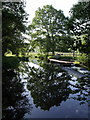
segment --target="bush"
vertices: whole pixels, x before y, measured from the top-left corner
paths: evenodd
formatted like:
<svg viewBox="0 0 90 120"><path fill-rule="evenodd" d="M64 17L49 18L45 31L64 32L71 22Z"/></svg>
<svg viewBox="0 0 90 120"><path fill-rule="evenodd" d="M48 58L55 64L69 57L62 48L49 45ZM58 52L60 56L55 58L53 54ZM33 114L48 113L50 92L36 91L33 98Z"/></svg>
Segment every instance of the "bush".
<svg viewBox="0 0 90 120"><path fill-rule="evenodd" d="M19 65L19 59L15 56L11 56L9 57L2 57L2 68L5 69L14 69L18 67Z"/></svg>
<svg viewBox="0 0 90 120"><path fill-rule="evenodd" d="M77 57L77 60L82 64L88 67L89 69L90 65L90 55L88 55L84 53L81 53L83 54L79 54L81 55Z"/></svg>

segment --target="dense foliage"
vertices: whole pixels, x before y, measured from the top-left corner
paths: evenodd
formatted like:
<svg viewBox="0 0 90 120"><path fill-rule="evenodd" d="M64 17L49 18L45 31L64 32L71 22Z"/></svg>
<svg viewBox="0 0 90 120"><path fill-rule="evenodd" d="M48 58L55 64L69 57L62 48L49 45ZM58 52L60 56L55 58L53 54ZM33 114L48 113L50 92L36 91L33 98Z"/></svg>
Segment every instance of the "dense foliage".
<svg viewBox="0 0 90 120"><path fill-rule="evenodd" d="M2 52L4 56L5 51L6 53L8 49L9 50L13 52L11 53L17 54L18 54L18 53L21 47L22 49L24 41L25 40L23 36L22 37L22 33L25 33L26 29L26 28L25 24L27 19L27 15L24 9L25 6L23 2L6 2L4 3L3 1L2 6L2 49L3 47Z"/></svg>
<svg viewBox="0 0 90 120"><path fill-rule="evenodd" d="M73 6L70 12L71 12L71 14L69 24L69 28L70 32L74 35L76 39L74 44L76 48L77 49L78 49L81 54L82 52L83 57L85 55L84 59L85 58L86 58L86 62L89 66L90 62L89 64L90 58L90 2L79 2L79 3Z"/></svg>
<svg viewBox="0 0 90 120"><path fill-rule="evenodd" d="M49 54L47 53L52 52L53 55L55 52L56 51L60 52L60 51L64 52L70 50L79 51L80 54L81 52L83 57L85 55L86 60L82 61L82 63L84 63L87 65L89 65L90 57L90 20L90 2L78 2L77 4L73 5L73 6L70 11L70 16L69 18L64 16L63 11L59 10L57 10L50 5L43 6L43 8L38 8L38 9L35 14L35 16L32 21L32 24L28 26L30 31L29 33L31 36L31 45L34 50L37 45L39 48L41 53L43 52ZM82 58L78 59L79 60Z"/></svg>
<svg viewBox="0 0 90 120"><path fill-rule="evenodd" d="M32 23L29 27L30 29L30 33L28 34L30 34L32 38L32 42L33 46L39 46L41 52L48 53L48 52L52 52L54 55L55 51L59 51L63 50L64 51L68 49L66 48L68 48L70 44L69 45L68 39L69 37L69 42L71 39L69 35L68 37L67 27L68 18L64 16L63 11L59 10L57 10L50 5L45 5L47 6L43 6L43 8L38 8L38 9L35 14L35 18L34 16Z"/></svg>

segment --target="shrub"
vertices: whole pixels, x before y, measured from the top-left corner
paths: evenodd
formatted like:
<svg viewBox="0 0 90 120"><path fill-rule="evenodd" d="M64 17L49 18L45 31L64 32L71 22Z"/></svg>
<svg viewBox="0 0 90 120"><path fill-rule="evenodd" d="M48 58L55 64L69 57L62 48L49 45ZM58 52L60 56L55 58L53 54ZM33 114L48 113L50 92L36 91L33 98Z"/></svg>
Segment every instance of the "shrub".
<svg viewBox="0 0 90 120"><path fill-rule="evenodd" d="M14 69L18 67L19 65L19 59L15 56L11 56L9 57L2 57L2 68L5 69Z"/></svg>
<svg viewBox="0 0 90 120"><path fill-rule="evenodd" d="M84 54L86 53L81 53L80 56L77 57L77 60L84 65L86 65L88 68L90 66L90 62L89 64L90 60L90 55Z"/></svg>

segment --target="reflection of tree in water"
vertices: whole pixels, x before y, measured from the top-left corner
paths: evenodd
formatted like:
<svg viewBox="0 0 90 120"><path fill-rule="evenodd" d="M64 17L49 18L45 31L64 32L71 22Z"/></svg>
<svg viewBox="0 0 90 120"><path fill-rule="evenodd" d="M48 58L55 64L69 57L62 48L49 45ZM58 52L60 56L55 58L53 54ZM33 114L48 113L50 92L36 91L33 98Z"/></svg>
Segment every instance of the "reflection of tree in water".
<svg viewBox="0 0 90 120"><path fill-rule="evenodd" d="M74 99L80 101L80 104L88 103L89 107L90 105L90 98L89 100L90 94L90 74L88 74L88 75L81 78L79 78L77 79L77 83L74 85L70 85L72 86L76 89L72 90L72 94L77 96L71 97Z"/></svg>
<svg viewBox="0 0 90 120"><path fill-rule="evenodd" d="M36 107L41 107L41 109L45 110L49 110L53 105L59 106L62 101L66 101L69 97L69 99L72 98L78 101L80 101L80 104L87 103L89 103L88 99L89 93L90 95L89 86L89 82L90 78L88 76L86 77L79 78L75 80L72 79L68 73L61 69L60 66L54 64L42 63L40 61L40 65L41 67L37 69L38 68L31 67L26 63L24 67L26 69L22 70L25 71L23 72L29 75L25 78L28 80L28 88L31 92L32 98L33 96L34 104L36 104ZM71 81L73 82L70 82Z"/></svg>
<svg viewBox="0 0 90 120"><path fill-rule="evenodd" d="M30 79L28 81L28 88L31 92L31 94L37 107L41 107L41 109L45 110L49 110L52 106L57 105L55 106L59 106L62 101L66 101L68 98L71 91L70 87L69 89L69 84L70 76L64 71L60 69L61 68L56 65L48 64L43 64L41 69L39 69L31 68L31 71L29 77L30 75Z"/></svg>
<svg viewBox="0 0 90 120"><path fill-rule="evenodd" d="M2 93L2 102L3 106L2 106L3 108L2 113L3 111L3 116L2 120L19 120L23 118L25 114L26 113L31 111L31 107L29 103L28 104L28 100L26 96L25 94L24 96L23 92L26 90L24 90L24 86L22 82L21 84L21 80L19 76L14 72L10 70L5 72L3 72L3 77L2 88L3 86Z"/></svg>

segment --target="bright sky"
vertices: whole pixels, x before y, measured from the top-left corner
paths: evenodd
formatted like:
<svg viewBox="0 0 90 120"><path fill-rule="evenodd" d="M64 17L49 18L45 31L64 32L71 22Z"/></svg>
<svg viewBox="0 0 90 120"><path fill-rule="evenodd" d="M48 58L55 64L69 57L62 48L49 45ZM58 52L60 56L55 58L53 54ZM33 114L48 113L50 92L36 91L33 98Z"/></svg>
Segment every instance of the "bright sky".
<svg viewBox="0 0 90 120"><path fill-rule="evenodd" d="M26 10L29 15L29 21L31 22L33 17L35 16L35 12L38 8L38 7L42 8L44 5L51 5L58 10L61 9L64 13L65 16L69 16L69 11L70 9L73 5L74 4L78 3L78 0L25 0L26 2Z"/></svg>

